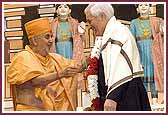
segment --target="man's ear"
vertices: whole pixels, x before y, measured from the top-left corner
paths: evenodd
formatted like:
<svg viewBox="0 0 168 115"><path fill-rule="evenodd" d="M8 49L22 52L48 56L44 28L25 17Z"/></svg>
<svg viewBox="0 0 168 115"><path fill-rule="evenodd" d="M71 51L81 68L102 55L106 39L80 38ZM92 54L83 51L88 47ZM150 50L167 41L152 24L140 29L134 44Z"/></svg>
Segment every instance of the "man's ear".
<svg viewBox="0 0 168 115"><path fill-rule="evenodd" d="M101 13L100 16L99 20L100 18L101 20L99 21L104 21L102 20L107 19L107 15L106 17L105 13Z"/></svg>
<svg viewBox="0 0 168 115"><path fill-rule="evenodd" d="M30 42L31 42L33 46L37 46L37 42L38 42L36 38L34 37L32 38L31 38Z"/></svg>
<svg viewBox="0 0 168 115"><path fill-rule="evenodd" d="M106 19L106 15L103 13L100 14L100 18L102 21L105 17Z"/></svg>

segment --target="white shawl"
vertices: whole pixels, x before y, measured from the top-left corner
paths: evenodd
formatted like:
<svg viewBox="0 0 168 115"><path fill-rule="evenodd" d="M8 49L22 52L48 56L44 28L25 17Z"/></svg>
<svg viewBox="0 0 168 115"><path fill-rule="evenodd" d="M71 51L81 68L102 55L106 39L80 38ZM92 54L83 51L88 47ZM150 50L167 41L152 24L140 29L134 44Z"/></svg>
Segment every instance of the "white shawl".
<svg viewBox="0 0 168 115"><path fill-rule="evenodd" d="M128 79L124 80L126 77L132 75L132 73L125 58L121 55L120 50L121 52L121 48L119 45L108 43L108 44L104 50L102 51L102 55L104 67L105 81L107 86L108 84L108 90L113 84L113 87L115 83L115 87L114 87L110 90L113 90L122 84L126 82L131 80L132 79ZM103 35L102 40L102 47L109 39L110 38L117 41L121 42L123 45L122 49L125 51L129 58L133 66L133 72L137 72L142 71L142 69L140 63L139 53L136 44L135 39L132 35L128 28L124 25L117 21L115 17L113 16L108 22ZM109 91L108 94L110 93ZM142 74L141 75L142 77Z"/></svg>

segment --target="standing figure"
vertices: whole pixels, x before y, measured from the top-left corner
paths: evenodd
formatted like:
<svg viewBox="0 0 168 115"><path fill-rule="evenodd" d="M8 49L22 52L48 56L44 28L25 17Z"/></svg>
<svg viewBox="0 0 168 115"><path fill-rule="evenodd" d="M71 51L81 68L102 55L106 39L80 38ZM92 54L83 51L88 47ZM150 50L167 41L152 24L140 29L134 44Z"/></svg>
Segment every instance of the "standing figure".
<svg viewBox="0 0 168 115"><path fill-rule="evenodd" d="M92 105L95 110L116 111L147 111L151 110L146 90L141 79L143 75L142 67L141 67L139 54L136 43L135 39L132 35L129 29L118 21L116 19L114 15L114 11L113 7L109 4L89 4L85 10L86 18L90 25L94 28L96 37L95 47L93 49L91 54L91 58L88 69L89 69L88 76L88 88L91 94L93 104ZM104 104L104 107L100 106Z"/></svg>
<svg viewBox="0 0 168 115"><path fill-rule="evenodd" d="M130 29L132 33L136 40L138 49L139 50L141 63L143 67L144 71L144 77L143 79L146 90L148 93L148 82L150 85L150 89L151 93L152 101L153 104L157 104L158 95L158 91L156 90L163 91L164 82L163 75L163 62L164 58L163 53L163 46L164 48L163 40L161 36L161 33L159 29L160 27L161 19L156 17L149 17L150 9L150 5L148 4L139 4L137 8L137 12L138 11L140 15L138 18L131 21Z"/></svg>
<svg viewBox="0 0 168 115"><path fill-rule="evenodd" d="M83 42L80 36L81 35L78 31L78 24L79 26L78 20L75 19L71 17L71 5L67 4L58 4L56 5L56 9L57 17L52 21L51 25L52 29L52 36L54 43L52 49L51 47L51 52L55 52L61 55L66 58L75 60L80 61L84 57ZM84 89L83 73L78 73L75 78L76 78L78 84L78 89ZM76 103L75 101L74 103ZM79 104L78 106L80 106Z"/></svg>
<svg viewBox="0 0 168 115"><path fill-rule="evenodd" d="M81 60L84 54L83 53L83 43L81 37L80 39L80 34L78 32L78 21L70 16L71 12L71 5L63 4L59 4L55 6L57 7L56 8L57 16L53 21L51 27L52 25L52 31L53 37L54 43L55 41L53 48L52 47L52 52L55 52L65 57L66 58L78 60Z"/></svg>

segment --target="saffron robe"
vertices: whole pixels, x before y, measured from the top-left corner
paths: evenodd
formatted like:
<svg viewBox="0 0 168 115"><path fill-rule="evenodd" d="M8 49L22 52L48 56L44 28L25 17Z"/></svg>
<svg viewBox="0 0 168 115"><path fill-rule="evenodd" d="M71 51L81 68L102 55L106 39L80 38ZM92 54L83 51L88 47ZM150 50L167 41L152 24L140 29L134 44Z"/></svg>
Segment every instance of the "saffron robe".
<svg viewBox="0 0 168 115"><path fill-rule="evenodd" d="M63 78L52 82L45 86L36 86L31 83L32 79L44 74L56 72L56 70L60 71L64 69L68 66L74 66L75 62L75 61L67 59L61 56L54 53L50 53L47 57L43 57L40 55L33 52L29 46L26 46L24 50L20 52L13 58L11 63L7 72L8 80L9 83L16 86L16 110L29 111L34 110L32 111L37 111L41 110L46 111L50 110L51 111L71 111L76 110L76 100L77 96L76 93L77 83L77 79L74 77Z"/></svg>

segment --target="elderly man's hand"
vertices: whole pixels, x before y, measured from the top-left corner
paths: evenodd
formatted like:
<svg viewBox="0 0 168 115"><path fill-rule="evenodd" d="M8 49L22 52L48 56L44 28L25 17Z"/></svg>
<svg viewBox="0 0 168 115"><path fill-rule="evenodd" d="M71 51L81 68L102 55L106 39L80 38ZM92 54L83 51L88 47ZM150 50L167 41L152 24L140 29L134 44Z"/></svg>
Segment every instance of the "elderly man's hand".
<svg viewBox="0 0 168 115"><path fill-rule="evenodd" d="M72 67L70 66L66 68L58 74L62 77L65 77L68 76L66 77L73 76L78 73L79 73L79 68L77 67Z"/></svg>
<svg viewBox="0 0 168 115"><path fill-rule="evenodd" d="M85 57L84 58L83 57L81 61L77 61L76 63L77 63L75 66L75 68L76 66L79 71L78 72L80 73L86 69L87 69L89 60L89 58Z"/></svg>
<svg viewBox="0 0 168 115"><path fill-rule="evenodd" d="M85 69L87 69L89 61L89 57L84 57L81 61L81 65L82 71Z"/></svg>
<svg viewBox="0 0 168 115"><path fill-rule="evenodd" d="M116 111L117 103L114 101L110 99L106 99L105 103L104 104L104 111Z"/></svg>

